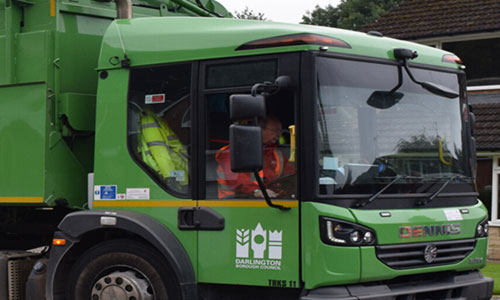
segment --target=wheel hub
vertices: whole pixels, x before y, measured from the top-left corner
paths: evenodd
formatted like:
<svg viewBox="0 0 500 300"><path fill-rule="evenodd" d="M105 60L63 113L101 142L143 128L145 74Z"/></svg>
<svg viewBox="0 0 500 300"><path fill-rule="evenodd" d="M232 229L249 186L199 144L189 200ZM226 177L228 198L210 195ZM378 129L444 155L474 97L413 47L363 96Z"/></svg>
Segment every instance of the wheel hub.
<svg viewBox="0 0 500 300"><path fill-rule="evenodd" d="M118 271L114 272L99 279L93 286L91 297L92 300L153 300L154 298L151 292L151 289L148 281L138 273L130 270L124 272Z"/></svg>

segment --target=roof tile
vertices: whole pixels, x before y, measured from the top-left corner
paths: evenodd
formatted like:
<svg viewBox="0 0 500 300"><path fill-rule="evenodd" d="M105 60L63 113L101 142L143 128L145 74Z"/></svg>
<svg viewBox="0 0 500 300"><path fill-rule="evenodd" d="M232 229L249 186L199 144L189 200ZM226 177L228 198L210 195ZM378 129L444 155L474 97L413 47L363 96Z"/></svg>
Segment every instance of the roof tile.
<svg viewBox="0 0 500 300"><path fill-rule="evenodd" d="M477 147L478 151L496 151L500 150L500 103L491 103L487 104L471 104L476 118L475 131L475 135Z"/></svg>
<svg viewBox="0 0 500 300"><path fill-rule="evenodd" d="M397 7L382 16L374 22L363 27L361 31L378 31L387 36L402 39L414 39L439 36L444 36L498 30L500 30L500 1L494 0L406 0Z"/></svg>

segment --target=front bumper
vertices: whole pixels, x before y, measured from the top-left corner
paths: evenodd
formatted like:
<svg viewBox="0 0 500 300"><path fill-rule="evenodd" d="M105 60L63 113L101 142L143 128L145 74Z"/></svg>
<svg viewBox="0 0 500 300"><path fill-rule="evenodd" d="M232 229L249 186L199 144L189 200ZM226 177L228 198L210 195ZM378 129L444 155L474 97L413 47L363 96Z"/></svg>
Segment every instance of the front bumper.
<svg viewBox="0 0 500 300"><path fill-rule="evenodd" d="M470 271L472 272L450 273L436 273L424 275L416 275L385 282L372 283L330 287L324 287L308 291L306 295L302 296L299 300L378 300L423 299L458 300L474 299L475 300L487 300L491 298L493 289L493 279L485 277L478 271Z"/></svg>

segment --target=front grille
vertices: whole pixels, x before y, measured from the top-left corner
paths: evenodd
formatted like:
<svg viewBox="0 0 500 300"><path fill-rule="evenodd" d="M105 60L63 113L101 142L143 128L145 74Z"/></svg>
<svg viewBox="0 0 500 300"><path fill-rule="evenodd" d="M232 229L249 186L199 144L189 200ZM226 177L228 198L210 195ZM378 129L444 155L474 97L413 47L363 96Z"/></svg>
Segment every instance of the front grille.
<svg viewBox="0 0 500 300"><path fill-rule="evenodd" d="M379 260L390 267L396 269L401 269L425 267L457 263L464 259L464 258L475 249L476 239L467 239L465 240L460 240L437 242L416 243L408 244L387 245L377 246L376 249L376 254ZM432 247L432 245L435 247L437 254L431 262L427 262L425 258L425 251L428 246Z"/></svg>

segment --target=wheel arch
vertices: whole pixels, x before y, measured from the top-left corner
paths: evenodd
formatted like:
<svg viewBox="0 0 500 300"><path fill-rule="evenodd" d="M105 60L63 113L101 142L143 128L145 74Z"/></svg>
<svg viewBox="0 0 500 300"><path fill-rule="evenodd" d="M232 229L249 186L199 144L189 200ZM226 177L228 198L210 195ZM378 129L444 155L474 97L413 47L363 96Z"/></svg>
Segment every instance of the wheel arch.
<svg viewBox="0 0 500 300"><path fill-rule="evenodd" d="M139 241L157 250L164 258L174 273L179 284L180 292L183 299L197 299L197 289L194 268L185 249L173 233L156 219L141 213L130 211L82 211L69 214L62 220L58 227L60 231L56 232L53 238L63 238L67 241L65 246L55 246L51 247L46 283L47 299L59 300L64 298L68 271L75 262L76 258L86 250L102 241L104 237L109 238L127 238ZM109 225L102 225L102 220L106 220Z"/></svg>

